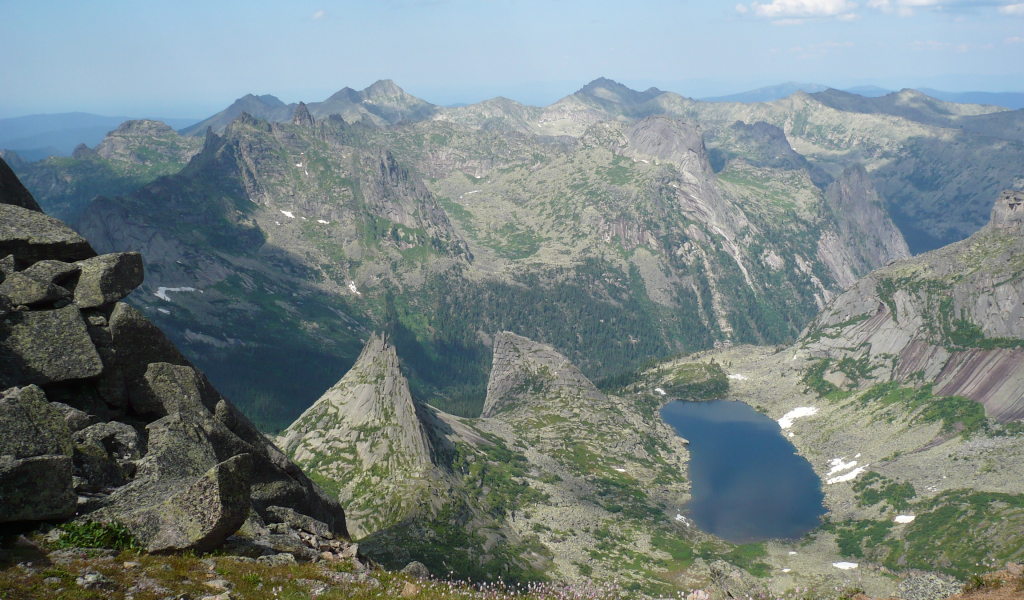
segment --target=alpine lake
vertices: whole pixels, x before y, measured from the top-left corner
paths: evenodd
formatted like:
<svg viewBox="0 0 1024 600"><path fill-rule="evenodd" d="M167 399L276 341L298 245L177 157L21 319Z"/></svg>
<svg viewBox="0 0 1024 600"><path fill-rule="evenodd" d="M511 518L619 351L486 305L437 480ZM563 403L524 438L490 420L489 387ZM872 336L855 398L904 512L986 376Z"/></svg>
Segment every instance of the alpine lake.
<svg viewBox="0 0 1024 600"><path fill-rule="evenodd" d="M686 506L689 518L702 530L734 543L745 543L771 539L796 539L818 526L824 513L822 483L807 460L796 453L796 449L781 433L778 423L742 402L715 400L703 402L674 401L661 408L661 417L682 437L688 440L691 457L689 465L692 498Z"/></svg>

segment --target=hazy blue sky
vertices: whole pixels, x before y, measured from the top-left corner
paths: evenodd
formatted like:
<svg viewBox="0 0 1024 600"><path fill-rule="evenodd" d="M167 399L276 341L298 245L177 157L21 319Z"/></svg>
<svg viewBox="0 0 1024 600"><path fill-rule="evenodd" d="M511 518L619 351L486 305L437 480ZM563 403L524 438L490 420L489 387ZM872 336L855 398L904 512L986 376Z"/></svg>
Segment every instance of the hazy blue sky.
<svg viewBox="0 0 1024 600"><path fill-rule="evenodd" d="M111 115L179 117L206 117L245 93L272 93L286 102L321 100L346 85L360 89L379 79L390 78L411 93L438 104L477 101L499 95L534 104L548 104L602 75L641 89L651 85L693 97L731 93L789 80L839 86L872 84L890 88L931 87L948 90L1024 91L1024 0L764 0L757 2L674 0L589 1L559 0L371 0L361 2L293 1L57 2L0 0L0 118L42 112L85 111Z"/></svg>

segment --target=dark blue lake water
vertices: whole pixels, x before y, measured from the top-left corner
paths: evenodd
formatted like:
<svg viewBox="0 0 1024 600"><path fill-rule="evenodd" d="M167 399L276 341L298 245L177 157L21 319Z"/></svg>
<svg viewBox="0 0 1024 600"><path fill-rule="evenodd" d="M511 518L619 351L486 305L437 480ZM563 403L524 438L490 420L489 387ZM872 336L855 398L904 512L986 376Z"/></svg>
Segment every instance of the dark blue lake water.
<svg viewBox="0 0 1024 600"><path fill-rule="evenodd" d="M821 482L806 459L797 455L794 446L781 435L778 423L740 402L725 401L695 402L676 401L662 407L661 416L681 436L689 440L690 460L689 466L692 498L686 507L690 517L699 528L734 543L744 543L773 538L792 538L801 536L819 524L819 517L825 513Z"/></svg>

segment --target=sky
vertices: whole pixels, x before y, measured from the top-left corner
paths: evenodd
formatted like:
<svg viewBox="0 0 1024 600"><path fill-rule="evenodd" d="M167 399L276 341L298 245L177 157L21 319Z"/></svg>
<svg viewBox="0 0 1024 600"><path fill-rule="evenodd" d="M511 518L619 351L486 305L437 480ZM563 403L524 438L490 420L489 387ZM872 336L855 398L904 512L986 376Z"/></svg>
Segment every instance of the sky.
<svg viewBox="0 0 1024 600"><path fill-rule="evenodd" d="M728 94L790 81L845 87L873 84L890 89L928 87L950 91L1024 91L1024 0L722 0L367 0L358 2L229 0L120 2L100 0L77 2L0 0L0 119L28 114L79 111L108 115L201 118L217 112L245 93L273 94L285 102L320 101L345 86L361 89L380 79L391 79L410 93L436 104L472 103L500 95L534 105L547 105L603 75L641 90L651 86L696 98Z"/></svg>

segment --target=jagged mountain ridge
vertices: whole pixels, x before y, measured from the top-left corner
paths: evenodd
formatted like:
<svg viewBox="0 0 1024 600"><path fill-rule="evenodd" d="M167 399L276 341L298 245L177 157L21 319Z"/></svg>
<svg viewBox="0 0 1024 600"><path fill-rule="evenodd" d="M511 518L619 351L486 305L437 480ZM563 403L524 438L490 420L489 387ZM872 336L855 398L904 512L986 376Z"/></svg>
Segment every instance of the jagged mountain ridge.
<svg viewBox="0 0 1024 600"><path fill-rule="evenodd" d="M785 340L839 289L840 270L832 274L817 255L801 256L806 241L836 237L835 218L805 174L785 175L803 182L802 211L793 225L779 226L790 190L769 201L743 181L723 186L712 169L698 128L667 117L653 117L633 124L599 123L578 141L514 138L431 120L385 129L347 123L337 115L316 121L299 107L295 124L267 123L242 114L220 137L211 133L201 154L176 176L156 182L129 197L97 200L76 225L100 247L143 251L150 276L133 299L193 352L222 387L231 385L217 375L249 347L303 347L330 357L316 383L327 388L327 371L349 366L360 333L375 327L398 327L391 333L413 337L427 351L406 357L414 382L443 403L446 394L482 394L487 354L484 332L513 324L512 310L540 310L549 286L573 285L582 274L584 295L559 299L565 310L607 314L608 328L593 323L594 341L567 326L577 318L541 321L543 339L563 341L590 373L611 374L634 361L722 341ZM439 351L455 353L467 365L462 373L438 373ZM295 324L267 334L247 324L268 315ZM636 294L627 321L615 322L614 297ZM290 289L296 302L251 291ZM162 298L159 288L204 290ZM454 324L440 336L424 319ZM607 339L603 357L592 352L598 339ZM857 263L843 268L859 273L870 266ZM498 304L510 292L523 298ZM227 387L235 397L245 398L244 391ZM548 283L523 285L538 276ZM540 295L527 301L524 288ZM854 257L849 251L831 264Z"/></svg>

